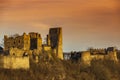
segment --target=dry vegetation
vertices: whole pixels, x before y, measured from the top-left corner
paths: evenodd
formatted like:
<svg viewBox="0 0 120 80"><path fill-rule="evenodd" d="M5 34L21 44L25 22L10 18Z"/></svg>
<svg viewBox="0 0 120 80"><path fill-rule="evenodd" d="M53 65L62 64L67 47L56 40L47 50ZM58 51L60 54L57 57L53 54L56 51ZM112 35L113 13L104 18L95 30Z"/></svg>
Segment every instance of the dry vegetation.
<svg viewBox="0 0 120 80"><path fill-rule="evenodd" d="M0 69L0 80L120 80L120 62L116 63L112 61L92 61L91 66L85 66L80 63L81 62L75 63L77 62L72 63L71 61L62 61L55 58L54 59L46 61L46 60L41 59L39 63L37 64L32 61L31 62L31 68L28 70L12 70Z"/></svg>

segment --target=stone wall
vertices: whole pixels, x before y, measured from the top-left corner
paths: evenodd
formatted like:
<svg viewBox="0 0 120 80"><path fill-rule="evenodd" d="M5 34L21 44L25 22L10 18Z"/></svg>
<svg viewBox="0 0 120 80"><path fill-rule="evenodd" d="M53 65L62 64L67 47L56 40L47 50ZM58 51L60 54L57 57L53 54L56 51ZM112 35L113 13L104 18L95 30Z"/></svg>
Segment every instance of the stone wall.
<svg viewBox="0 0 120 80"><path fill-rule="evenodd" d="M62 28L50 28L49 32L50 40L50 44L53 51L56 50L56 53L55 53L58 58L63 59L63 51L62 47L63 49L62 36ZM49 41L48 40L48 42L49 42Z"/></svg>
<svg viewBox="0 0 120 80"><path fill-rule="evenodd" d="M22 49L14 48L10 48L9 52L10 56L13 56L22 57L25 51Z"/></svg>
<svg viewBox="0 0 120 80"><path fill-rule="evenodd" d="M11 69L29 69L30 67L29 61L29 57L21 57L7 56L0 56L0 68Z"/></svg>
<svg viewBox="0 0 120 80"><path fill-rule="evenodd" d="M90 66L91 61L94 60L111 60L117 62L118 61L117 56L117 55L116 51L113 51L109 52L105 55L101 54L97 54L93 55L88 51L85 52L84 51L81 55L81 58L80 58L83 63L85 64L89 64Z"/></svg>
<svg viewBox="0 0 120 80"><path fill-rule="evenodd" d="M82 63L86 64L90 64L91 61L91 57L90 52L86 51L87 52L83 52L81 55L81 59L80 57Z"/></svg>
<svg viewBox="0 0 120 80"><path fill-rule="evenodd" d="M29 50L30 48L30 36L25 33L23 33L23 43L24 41L23 46L24 44L23 49L25 50ZM20 49L20 48L19 47L19 49Z"/></svg>
<svg viewBox="0 0 120 80"><path fill-rule="evenodd" d="M51 51L51 46L42 45L44 46L41 48L43 48L43 52L47 51Z"/></svg>
<svg viewBox="0 0 120 80"><path fill-rule="evenodd" d="M7 37L9 36L5 35L4 38L4 46L5 50L9 50L11 48L16 48L20 49L29 50L30 46L29 48L30 44L30 37L24 33L23 35L19 36L20 35L16 36Z"/></svg>
<svg viewBox="0 0 120 80"><path fill-rule="evenodd" d="M11 48L16 48L20 49L29 50L37 49L42 50L42 39L40 34L36 33L32 33L34 32L28 34L28 35L25 33L22 34L24 35L18 36L20 35L8 37L6 34L4 37L4 46L5 50L9 50Z"/></svg>
<svg viewBox="0 0 120 80"><path fill-rule="evenodd" d="M63 59L63 50L62 35L62 28L58 27L60 28L50 28L49 30L49 34L47 36L47 41L45 45L46 46L42 46L42 39L40 34L35 32L30 32L29 34L23 33L24 34L20 36L20 35L13 36L9 37L5 35L4 38L4 45L5 51L9 51L10 53L10 55L20 56L26 51L28 51L33 50L31 51L37 50L41 53L45 51L43 50L48 51L53 51L52 54L53 52L56 56L57 57L60 59Z"/></svg>
<svg viewBox="0 0 120 80"><path fill-rule="evenodd" d="M30 49L32 50L37 49L42 50L42 39L40 34L34 32L30 32L32 33L29 33L30 39Z"/></svg>

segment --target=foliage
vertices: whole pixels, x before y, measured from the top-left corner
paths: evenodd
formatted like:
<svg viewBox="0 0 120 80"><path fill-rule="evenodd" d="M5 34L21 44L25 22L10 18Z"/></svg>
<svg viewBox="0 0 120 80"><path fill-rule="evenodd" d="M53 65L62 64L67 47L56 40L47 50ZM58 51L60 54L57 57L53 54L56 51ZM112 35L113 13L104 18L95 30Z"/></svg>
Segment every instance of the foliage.
<svg viewBox="0 0 120 80"><path fill-rule="evenodd" d="M83 64L79 62L77 63L73 63L69 60L65 61L66 60L60 60L56 58L55 58L48 60L40 59L40 61L39 63L35 63L35 62L31 60L30 62L31 62L30 64L31 66L29 70L21 70L23 69L18 70L14 70L0 69L0 79L3 80L120 80L120 76L119 78L120 72L120 62L116 63L112 61L92 61L91 65L89 66L83 65Z"/></svg>

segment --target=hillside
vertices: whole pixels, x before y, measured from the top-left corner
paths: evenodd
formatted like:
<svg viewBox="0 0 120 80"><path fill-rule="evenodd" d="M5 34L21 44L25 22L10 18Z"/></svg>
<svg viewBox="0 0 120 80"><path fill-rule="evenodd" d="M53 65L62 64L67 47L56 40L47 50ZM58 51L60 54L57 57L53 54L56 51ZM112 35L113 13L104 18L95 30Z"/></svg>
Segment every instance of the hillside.
<svg viewBox="0 0 120 80"><path fill-rule="evenodd" d="M110 61L92 61L91 66L87 66L83 65L79 62L75 63L77 62L66 61L62 61L57 59L52 60L46 61L42 60L37 64L31 61L31 68L28 70L12 70L0 69L0 79L3 80L120 80L120 64L119 62L117 63Z"/></svg>

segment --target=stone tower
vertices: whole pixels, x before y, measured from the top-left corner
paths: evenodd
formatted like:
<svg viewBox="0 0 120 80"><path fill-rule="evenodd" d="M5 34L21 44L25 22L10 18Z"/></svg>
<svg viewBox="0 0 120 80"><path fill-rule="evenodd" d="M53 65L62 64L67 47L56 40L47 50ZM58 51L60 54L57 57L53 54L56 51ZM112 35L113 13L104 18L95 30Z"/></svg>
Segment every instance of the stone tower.
<svg viewBox="0 0 120 80"><path fill-rule="evenodd" d="M30 40L30 50L39 49L37 50L42 50L42 40L41 35L37 33L31 32L30 34L29 32Z"/></svg>
<svg viewBox="0 0 120 80"><path fill-rule="evenodd" d="M62 45L63 47L62 40L62 28L50 28L49 32L50 42L50 43L52 50L58 58L63 59L63 52Z"/></svg>
<svg viewBox="0 0 120 80"><path fill-rule="evenodd" d="M14 36L8 37L6 34L4 37L4 46L5 50L9 50L11 48L16 48L20 49L29 50L30 46L29 48L30 45L30 41L29 43L30 37L28 35L27 36L25 32L22 36L16 35L18 36Z"/></svg>
<svg viewBox="0 0 120 80"><path fill-rule="evenodd" d="M11 48L16 48L26 50L32 50L36 49L41 51L42 49L42 40L41 35L37 33L32 32L27 35L26 33L22 33L24 34L20 36L20 35L8 37L6 34L4 37L4 46L5 50L9 50Z"/></svg>
<svg viewBox="0 0 120 80"><path fill-rule="evenodd" d="M30 36L25 33L23 33L23 49L25 50L29 50L30 48Z"/></svg>

